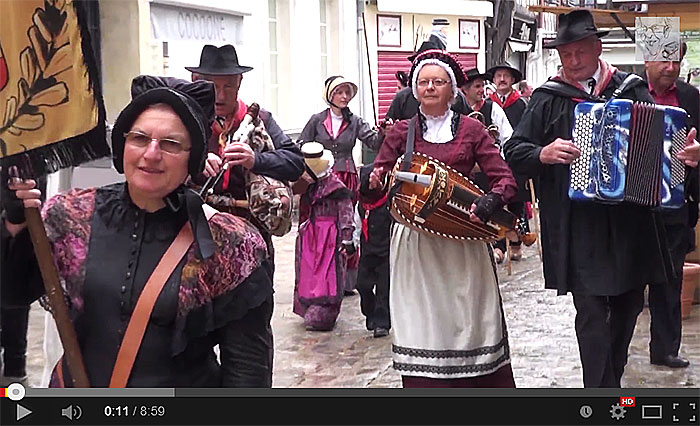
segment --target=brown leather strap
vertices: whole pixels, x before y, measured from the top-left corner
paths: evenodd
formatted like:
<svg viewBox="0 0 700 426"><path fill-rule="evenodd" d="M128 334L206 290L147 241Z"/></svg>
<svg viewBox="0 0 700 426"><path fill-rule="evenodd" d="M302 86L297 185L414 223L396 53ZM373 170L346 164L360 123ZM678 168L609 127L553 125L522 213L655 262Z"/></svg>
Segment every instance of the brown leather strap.
<svg viewBox="0 0 700 426"><path fill-rule="evenodd" d="M186 254L194 239L189 220L182 228L161 259L148 280L138 300L128 325L117 356L109 386L111 388L125 388L131 372L155 303L166 282L181 260ZM208 220L219 212L205 204L201 205Z"/></svg>

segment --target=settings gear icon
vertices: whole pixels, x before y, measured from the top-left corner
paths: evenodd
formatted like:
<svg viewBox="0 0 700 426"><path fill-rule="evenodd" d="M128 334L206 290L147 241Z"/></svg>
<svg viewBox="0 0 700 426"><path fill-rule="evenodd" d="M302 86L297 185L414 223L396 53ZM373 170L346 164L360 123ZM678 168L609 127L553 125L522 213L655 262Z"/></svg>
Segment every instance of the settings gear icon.
<svg viewBox="0 0 700 426"><path fill-rule="evenodd" d="M624 407L622 407L618 402L617 404L611 405L611 411L610 409L611 417L612 419L618 420L623 419L625 416L626 411Z"/></svg>

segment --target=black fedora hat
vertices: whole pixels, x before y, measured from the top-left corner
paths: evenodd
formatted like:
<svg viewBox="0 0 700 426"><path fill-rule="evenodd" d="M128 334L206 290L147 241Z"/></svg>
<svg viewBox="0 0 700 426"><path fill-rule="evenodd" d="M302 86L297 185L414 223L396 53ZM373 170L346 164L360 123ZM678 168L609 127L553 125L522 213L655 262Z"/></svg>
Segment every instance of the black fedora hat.
<svg viewBox="0 0 700 426"><path fill-rule="evenodd" d="M545 48L554 48L558 46L578 41L594 35L600 38L608 34L610 31L600 31L596 28L592 14L586 10L575 10L568 13L560 14L558 20L558 26L556 38L551 42L542 46Z"/></svg>
<svg viewBox="0 0 700 426"><path fill-rule="evenodd" d="M505 69L510 71L514 79L514 84L522 80L522 73L517 69L511 66L508 62L504 62L487 70L486 76L487 76L489 80L493 81L494 75L497 70L501 69Z"/></svg>
<svg viewBox="0 0 700 426"><path fill-rule="evenodd" d="M239 65L237 54L234 46L228 44L218 48L212 45L205 45L201 53L200 60L200 65L197 67L184 67L191 72L206 75L233 75L245 73L253 69L252 67Z"/></svg>
<svg viewBox="0 0 700 426"><path fill-rule="evenodd" d="M488 75L484 73L480 73L478 69L477 68L473 68L471 69L470 69L465 72L465 76L467 80L467 82L471 82L477 79L489 80L488 79Z"/></svg>

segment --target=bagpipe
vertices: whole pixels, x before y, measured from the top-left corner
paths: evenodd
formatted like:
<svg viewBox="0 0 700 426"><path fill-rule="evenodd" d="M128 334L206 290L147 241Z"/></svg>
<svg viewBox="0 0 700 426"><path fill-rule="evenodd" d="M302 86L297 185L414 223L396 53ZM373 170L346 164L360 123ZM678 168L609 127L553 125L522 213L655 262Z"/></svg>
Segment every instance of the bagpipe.
<svg viewBox="0 0 700 426"><path fill-rule="evenodd" d="M513 237L513 233L519 236L525 245L529 246L535 242L537 235L526 232L522 219L503 209L498 209L487 223L472 222L469 218L471 206L476 199L484 195L483 191L474 183L458 171L435 159L419 152L413 152L408 167L403 166L405 155L398 159L390 175L389 184L393 194L390 205L390 213L396 221L412 228L429 234L452 239L493 241L506 237Z"/></svg>
<svg viewBox="0 0 700 426"><path fill-rule="evenodd" d="M292 192L289 185L279 180L257 174L247 169L242 170L245 183L246 200L238 200L228 194L216 194L214 189L224 176L229 168L229 164L224 162L218 174L209 178L199 191L199 195L207 203L217 208L228 210L235 208L248 210L252 216L273 235L282 236L291 230L292 217ZM223 131L219 137L219 144L222 149L228 144L234 142L240 142L247 143L256 154L276 149L259 116L260 106L256 103L252 103L247 109L246 113L238 128L235 132Z"/></svg>
<svg viewBox="0 0 700 426"><path fill-rule="evenodd" d="M578 201L593 201L605 203L628 202L643 206L675 209L684 204L684 190L685 166L675 155L684 148L687 134L686 123L686 111L680 108L621 99L611 99L604 103L586 102L577 104L574 113L573 143L580 149L581 155L570 165L570 183L568 192L570 199Z"/></svg>

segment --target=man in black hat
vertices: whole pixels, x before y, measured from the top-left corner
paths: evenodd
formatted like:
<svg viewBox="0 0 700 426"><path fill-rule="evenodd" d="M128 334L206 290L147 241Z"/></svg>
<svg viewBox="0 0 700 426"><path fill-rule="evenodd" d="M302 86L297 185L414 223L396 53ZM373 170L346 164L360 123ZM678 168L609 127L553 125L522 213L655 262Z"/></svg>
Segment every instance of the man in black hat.
<svg viewBox="0 0 700 426"><path fill-rule="evenodd" d="M487 70L487 76L493 82L496 87L496 92L490 95L491 100L503 108L513 128L517 126L525 110L527 103L521 98L521 94L516 90L512 86L522 80L522 73L518 70L507 63L498 65Z"/></svg>
<svg viewBox="0 0 700 426"><path fill-rule="evenodd" d="M411 87L412 82L408 81L409 85L397 92L389 108L385 117L388 122L409 119L418 113L419 104L413 95ZM423 42L417 51L412 55L406 58L412 62L421 53L428 50L446 50L445 44L435 35L431 35L429 39ZM451 108L454 111L466 115L472 112L469 108L462 92L458 90L458 95L455 102ZM449 21L447 24L439 23L439 26L449 25Z"/></svg>
<svg viewBox="0 0 700 426"><path fill-rule="evenodd" d="M627 76L601 59L602 45L600 38L608 32L597 31L590 11L578 10L560 15L556 40L544 47L557 48L562 65L558 75L535 91L521 120L504 149L506 159L514 171L534 177L540 205L542 231L543 265L546 289L557 289L559 295L572 293L576 311L575 326L583 369L584 387L620 387L637 318L643 308L643 287L657 275L662 264L657 235L658 216L651 209L625 203L612 205L597 203L572 202L567 195L570 180L569 165L582 153L572 142L573 110L579 100L594 97L609 98ZM628 85L620 97L635 100L652 102L647 85L641 80ZM677 155L688 164L700 158L700 152L694 147L687 147Z"/></svg>
<svg viewBox="0 0 700 426"><path fill-rule="evenodd" d="M490 95L490 99L504 110L510 124L513 128L517 127L526 108L527 104L518 91L512 86L522 80L522 73L518 70L506 63L490 68L487 72L488 78L493 82L496 87L496 91ZM529 231L528 221L526 215L525 202L530 201L530 190L526 187L527 179L525 176L514 173L518 187L518 192L508 205L508 210L520 218L525 226L525 230ZM522 257L522 242L518 240L509 242L511 250L511 260L520 260ZM505 239L496 245L496 249L505 250Z"/></svg>
<svg viewBox="0 0 700 426"><path fill-rule="evenodd" d="M222 148L219 144L219 136L223 133L233 134L237 130L246 114L248 106L237 97L244 73L251 71L252 67L240 65L234 46L229 44L219 47L206 44L202 50L199 67L184 67L201 79L212 81L215 87L215 121L213 116L212 135L209 141L209 153L206 164L204 175L208 177L218 174L224 160L231 166L240 166L257 174L283 181L293 181L299 179L304 170L304 161L300 150L282 130L274 120L271 113L261 108L259 115L275 147L272 151L257 153L246 143L236 142L230 143ZM215 189L216 194L224 193L238 200L246 200L244 179L241 169L230 167ZM270 233L255 222L268 243L269 248L272 249ZM234 209L230 212L251 219L247 209Z"/></svg>
<svg viewBox="0 0 700 426"><path fill-rule="evenodd" d="M466 82L461 89L471 110L480 112L483 116L485 126L489 126L494 125L498 128L499 136L498 142L499 146L511 137L513 129L503 109L490 98L484 98L484 86L487 79L487 75L479 72L476 67L465 72Z"/></svg>
<svg viewBox="0 0 700 426"><path fill-rule="evenodd" d="M694 249L695 236L694 229L698 219L698 179L700 179L697 168L688 169L686 174L685 189L688 201L680 209L663 211L662 216L675 273L670 281L652 282L649 286L649 310L651 317L650 329L651 337L649 345L651 363L674 368L683 368L689 366L689 361L679 356L682 331L681 308L681 292L683 277L682 271L686 254ZM682 60L687 50L687 44L683 42L679 61L645 61L645 76L649 85L650 92L657 104L676 106L684 109L688 114L688 127L698 129L700 112L700 95L696 88L678 79Z"/></svg>

